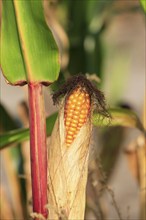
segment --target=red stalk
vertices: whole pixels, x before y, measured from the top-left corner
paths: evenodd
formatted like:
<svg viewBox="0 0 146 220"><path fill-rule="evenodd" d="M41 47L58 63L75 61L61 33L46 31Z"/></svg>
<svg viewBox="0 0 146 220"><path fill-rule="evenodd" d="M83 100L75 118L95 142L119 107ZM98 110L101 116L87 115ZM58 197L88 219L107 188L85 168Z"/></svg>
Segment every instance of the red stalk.
<svg viewBox="0 0 146 220"><path fill-rule="evenodd" d="M47 203L47 158L46 137L46 122L45 115L43 98L42 89L42 85L38 83L29 83L28 87L29 89L29 100L30 114L29 118L30 122L30 146L31 162L31 166L32 188L33 211L41 214L45 217L47 217L47 211L45 207ZM36 218L36 220L40 219Z"/></svg>

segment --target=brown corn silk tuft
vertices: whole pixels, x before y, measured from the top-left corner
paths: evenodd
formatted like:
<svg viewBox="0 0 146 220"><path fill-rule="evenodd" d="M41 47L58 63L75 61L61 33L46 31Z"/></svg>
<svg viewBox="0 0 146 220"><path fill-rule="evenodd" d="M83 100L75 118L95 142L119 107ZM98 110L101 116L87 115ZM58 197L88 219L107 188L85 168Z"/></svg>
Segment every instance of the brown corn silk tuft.
<svg viewBox="0 0 146 220"><path fill-rule="evenodd" d="M72 92L66 99L64 113L64 120L66 132L66 136L65 141L67 146L69 147L73 142L82 126L86 123L88 115L89 115L91 102L90 103L90 98L88 92L83 88L79 87L72 91Z"/></svg>

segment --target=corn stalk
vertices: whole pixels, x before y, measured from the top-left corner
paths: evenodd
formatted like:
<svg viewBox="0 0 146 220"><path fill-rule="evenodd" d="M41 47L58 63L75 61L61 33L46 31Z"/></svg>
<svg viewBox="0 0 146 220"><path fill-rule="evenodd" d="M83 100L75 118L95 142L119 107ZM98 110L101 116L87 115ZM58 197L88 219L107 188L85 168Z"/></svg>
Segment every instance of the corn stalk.
<svg viewBox="0 0 146 220"><path fill-rule="evenodd" d="M43 214L46 218L47 216L47 211L45 207L47 203L47 158L46 137L46 125L44 108L42 92L42 85L40 84L29 84L29 95L30 117L30 139L31 167L32 184L33 206L33 211L39 213Z"/></svg>

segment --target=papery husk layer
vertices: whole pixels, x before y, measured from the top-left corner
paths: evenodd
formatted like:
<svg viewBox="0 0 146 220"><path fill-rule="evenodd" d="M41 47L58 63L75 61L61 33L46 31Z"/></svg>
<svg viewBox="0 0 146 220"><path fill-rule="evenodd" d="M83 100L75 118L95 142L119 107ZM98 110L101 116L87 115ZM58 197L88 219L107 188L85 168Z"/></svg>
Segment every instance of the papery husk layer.
<svg viewBox="0 0 146 220"><path fill-rule="evenodd" d="M49 219L53 220L57 219L80 220L84 219L85 205L86 188L88 167L89 145L91 134L92 127L90 117L87 120L80 130L73 143L68 147L66 146L65 141L64 111L64 107L61 107L54 129L52 133L50 147L49 145L48 162L48 199Z"/></svg>

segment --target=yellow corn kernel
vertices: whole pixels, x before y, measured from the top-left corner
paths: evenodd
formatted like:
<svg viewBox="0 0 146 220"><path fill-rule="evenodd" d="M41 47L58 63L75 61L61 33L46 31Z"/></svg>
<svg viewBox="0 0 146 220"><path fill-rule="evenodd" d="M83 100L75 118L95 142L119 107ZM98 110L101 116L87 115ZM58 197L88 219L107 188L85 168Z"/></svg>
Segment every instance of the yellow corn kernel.
<svg viewBox="0 0 146 220"><path fill-rule="evenodd" d="M85 119L86 117L86 115L85 114L81 114L80 117L80 119Z"/></svg>
<svg viewBox="0 0 146 220"><path fill-rule="evenodd" d="M64 120L66 132L66 135L65 142L67 146L70 146L76 137L76 136L81 128L87 120L88 115L90 110L90 97L88 93L82 89L80 88L76 88L69 97L67 97L64 110L65 114L64 115Z"/></svg>
<svg viewBox="0 0 146 220"><path fill-rule="evenodd" d="M72 118L71 123L76 124L78 123L78 120L74 119L73 120Z"/></svg>
<svg viewBox="0 0 146 220"><path fill-rule="evenodd" d="M72 139L71 141L67 140L69 141L66 141L67 146L70 146L71 142L72 144Z"/></svg>
<svg viewBox="0 0 146 220"><path fill-rule="evenodd" d="M69 147L72 142L72 140L67 140L66 143L67 147Z"/></svg>
<svg viewBox="0 0 146 220"><path fill-rule="evenodd" d="M68 117L67 113L66 115L66 121L70 121L69 122L71 121L71 117Z"/></svg>
<svg viewBox="0 0 146 220"><path fill-rule="evenodd" d="M78 115L77 116L81 113L80 112L75 110L74 113L74 115Z"/></svg>
<svg viewBox="0 0 146 220"><path fill-rule="evenodd" d="M86 121L84 119L80 118L79 121L79 123L83 123L82 124Z"/></svg>
<svg viewBox="0 0 146 220"><path fill-rule="evenodd" d="M76 128L77 124L78 123L72 123L74 122L71 123L72 127L71 125L72 128Z"/></svg>
<svg viewBox="0 0 146 220"><path fill-rule="evenodd" d="M76 97L73 95L74 94L70 95L70 100L72 100Z"/></svg>
<svg viewBox="0 0 146 220"><path fill-rule="evenodd" d="M72 136L73 134L74 136L74 132L69 130L68 133L68 134Z"/></svg>
<svg viewBox="0 0 146 220"><path fill-rule="evenodd" d="M72 118L73 113L71 112L70 112L67 114L69 118Z"/></svg>
<svg viewBox="0 0 146 220"><path fill-rule="evenodd" d="M67 133L68 140L72 140L73 138L73 136Z"/></svg>
<svg viewBox="0 0 146 220"><path fill-rule="evenodd" d="M88 110L86 109L82 109L81 112L81 114L86 115L88 112Z"/></svg>
<svg viewBox="0 0 146 220"><path fill-rule="evenodd" d="M80 115L73 115L73 119L78 120L79 116Z"/></svg>
<svg viewBox="0 0 146 220"><path fill-rule="evenodd" d="M82 101L79 100L77 103L77 106L81 106L82 105Z"/></svg>
<svg viewBox="0 0 146 220"><path fill-rule="evenodd" d="M74 103L78 102L77 101L75 97L72 101Z"/></svg>
<svg viewBox="0 0 146 220"><path fill-rule="evenodd" d="M70 125L70 121L66 121L65 124L66 127Z"/></svg>
<svg viewBox="0 0 146 220"><path fill-rule="evenodd" d="M76 127L70 127L70 131L71 131L75 132L76 130L77 124ZM67 129L67 128L66 127L66 129Z"/></svg>

